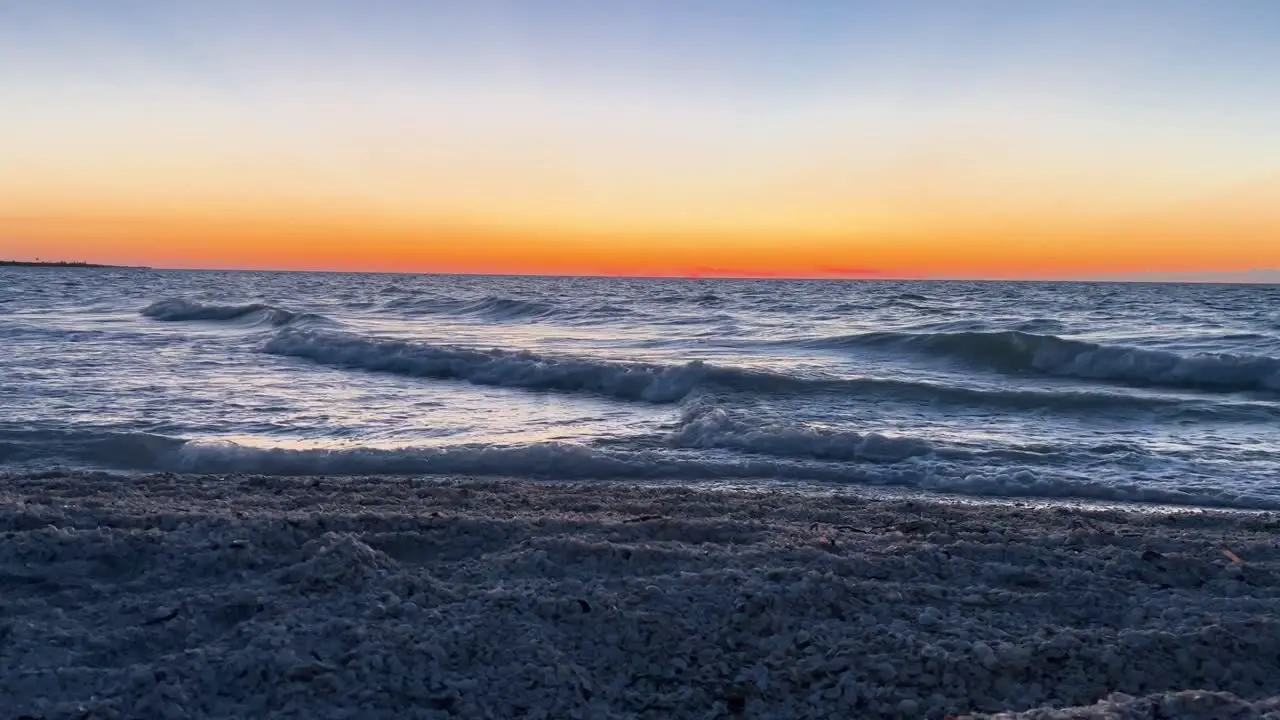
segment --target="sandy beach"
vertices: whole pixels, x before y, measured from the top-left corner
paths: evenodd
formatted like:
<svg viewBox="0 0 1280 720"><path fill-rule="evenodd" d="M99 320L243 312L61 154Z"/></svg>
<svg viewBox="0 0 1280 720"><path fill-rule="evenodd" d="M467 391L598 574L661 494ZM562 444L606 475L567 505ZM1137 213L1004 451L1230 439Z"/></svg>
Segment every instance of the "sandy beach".
<svg viewBox="0 0 1280 720"><path fill-rule="evenodd" d="M1138 511L637 487L604 482L577 484L395 478L317 478L49 473L0 476L0 689L7 718L235 717L366 718L1229 718L1280 717L1280 518L1273 514Z"/></svg>

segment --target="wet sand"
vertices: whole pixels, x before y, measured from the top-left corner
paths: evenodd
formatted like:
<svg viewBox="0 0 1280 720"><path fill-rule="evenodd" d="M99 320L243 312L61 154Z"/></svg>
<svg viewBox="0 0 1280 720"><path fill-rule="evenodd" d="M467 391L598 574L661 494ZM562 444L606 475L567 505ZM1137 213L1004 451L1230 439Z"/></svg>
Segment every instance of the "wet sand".
<svg viewBox="0 0 1280 720"><path fill-rule="evenodd" d="M938 718L954 716L1052 718L1280 718L1280 517L1274 514L1137 511L636 487L608 482L576 484L393 478L52 475L0 475L0 692L8 718L199 717L400 718Z"/></svg>

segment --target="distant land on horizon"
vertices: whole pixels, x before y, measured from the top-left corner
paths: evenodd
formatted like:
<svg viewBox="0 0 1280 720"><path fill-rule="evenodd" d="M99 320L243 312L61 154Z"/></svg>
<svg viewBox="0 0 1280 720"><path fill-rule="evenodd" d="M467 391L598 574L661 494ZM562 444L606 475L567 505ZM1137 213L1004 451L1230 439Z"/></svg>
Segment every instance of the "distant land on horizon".
<svg viewBox="0 0 1280 720"><path fill-rule="evenodd" d="M0 267L41 267L64 268L103 268L126 269L152 269L146 267L103 264L73 261L30 261L0 260Z"/></svg>

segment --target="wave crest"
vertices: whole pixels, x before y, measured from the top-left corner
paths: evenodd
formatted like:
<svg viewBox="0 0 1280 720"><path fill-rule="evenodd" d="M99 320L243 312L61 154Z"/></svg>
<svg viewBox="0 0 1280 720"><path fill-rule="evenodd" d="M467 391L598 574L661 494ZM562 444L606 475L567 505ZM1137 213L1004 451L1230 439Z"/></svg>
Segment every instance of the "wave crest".
<svg viewBox="0 0 1280 720"><path fill-rule="evenodd" d="M587 392L621 399L661 403L678 402L707 380L733 371L722 370L697 361L675 366L542 356L525 351L485 350L365 337L349 334L286 330L273 337L263 348L269 354L302 358L326 365L426 378L461 380L475 384L566 392Z"/></svg>
<svg viewBox="0 0 1280 720"><path fill-rule="evenodd" d="M412 314L445 314L499 321L539 320L552 317L562 314L557 308L547 303L496 296L487 296L476 300L465 300L411 297L395 299L386 304L386 308Z"/></svg>
<svg viewBox="0 0 1280 720"><path fill-rule="evenodd" d="M525 351L488 350L367 337L355 334L291 327L278 332L262 349L269 354L301 358L326 366L443 380L458 380L480 385L571 393L588 393L624 400L663 404L680 402L701 389L772 395L830 393L874 399L937 403L967 407L984 406L1007 409L1064 412L1153 412L1218 419L1273 419L1277 413L1273 406L1261 404L1202 404L1188 400L1081 391L1041 391L953 386L912 380L862 378L804 377L760 370L715 365L698 360L672 365L539 355Z"/></svg>
<svg viewBox="0 0 1280 720"><path fill-rule="evenodd" d="M233 472L281 475L376 475L381 474L414 475L477 476L580 481L641 480L682 483L694 481L728 482L766 478L828 486L855 486L945 493L972 497L1069 499L1251 509L1280 510L1280 499L1275 494L1212 488L1177 489L1146 484L1111 483L1066 475L1048 474L1021 467L977 467L910 456L901 462L873 463L822 462L776 457L736 457L708 458L678 457L669 452L608 450L570 443L551 442L509 446L476 445L394 450L363 448L312 450L248 447L226 442L188 442L176 451L167 453L157 469L182 472L215 473Z"/></svg>
<svg viewBox="0 0 1280 720"><path fill-rule="evenodd" d="M303 319L317 319L321 316L304 313L298 313L263 303L253 303L230 305L209 304L178 298L169 298L152 303L140 311L142 315L159 321L174 322L202 321L217 322L239 321L281 327L289 325Z"/></svg>
<svg viewBox="0 0 1280 720"><path fill-rule="evenodd" d="M889 347L980 364L1005 373L1038 372L1050 375L1125 383L1130 385L1225 391L1280 391L1280 358L1223 354L1181 355L1171 351L1103 344L1019 331L996 332L911 333L897 332L878 332L824 339L815 343L830 347Z"/></svg>
<svg viewBox="0 0 1280 720"><path fill-rule="evenodd" d="M895 462L912 457L932 455L935 451L933 445L921 439L901 436L889 436L878 433L860 433L810 425L787 424L772 422L749 422L733 417L724 408L695 406L686 411L678 427L667 439L670 444L682 448L723 449L788 458L808 458L827 461L852 461Z"/></svg>
<svg viewBox="0 0 1280 720"><path fill-rule="evenodd" d="M577 481L642 480L677 483L696 481L728 482L766 479L834 486L855 486L925 491L994 498L1071 498L1108 501L1280 510L1280 498L1270 492L1235 491L1205 487L1181 489L1143 485L1100 482L1081 477L1043 473L1026 468L982 467L912 456L886 463L819 462L809 458L733 456L695 457L668 450L614 450L558 441L518 445L463 445L429 448L386 449L362 447L311 449L247 446L228 441L190 440L139 433L86 431L39 437L37 432L21 437L0 436L0 458L16 470L21 466L49 467L49 462L79 461L120 470L209 474L241 473L286 476L331 475L404 475L492 477Z"/></svg>

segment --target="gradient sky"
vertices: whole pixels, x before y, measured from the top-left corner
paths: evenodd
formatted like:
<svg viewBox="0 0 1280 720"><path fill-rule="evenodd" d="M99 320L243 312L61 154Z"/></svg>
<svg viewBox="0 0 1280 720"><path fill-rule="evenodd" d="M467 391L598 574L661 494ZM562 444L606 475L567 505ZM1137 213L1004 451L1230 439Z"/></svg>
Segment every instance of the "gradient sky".
<svg viewBox="0 0 1280 720"><path fill-rule="evenodd" d="M169 266L429 271L712 275L1064 277L1110 273L1228 272L1280 267L1280 3L1273 0L856 1L704 0L212 1L0 0L0 257L62 259Z"/></svg>

